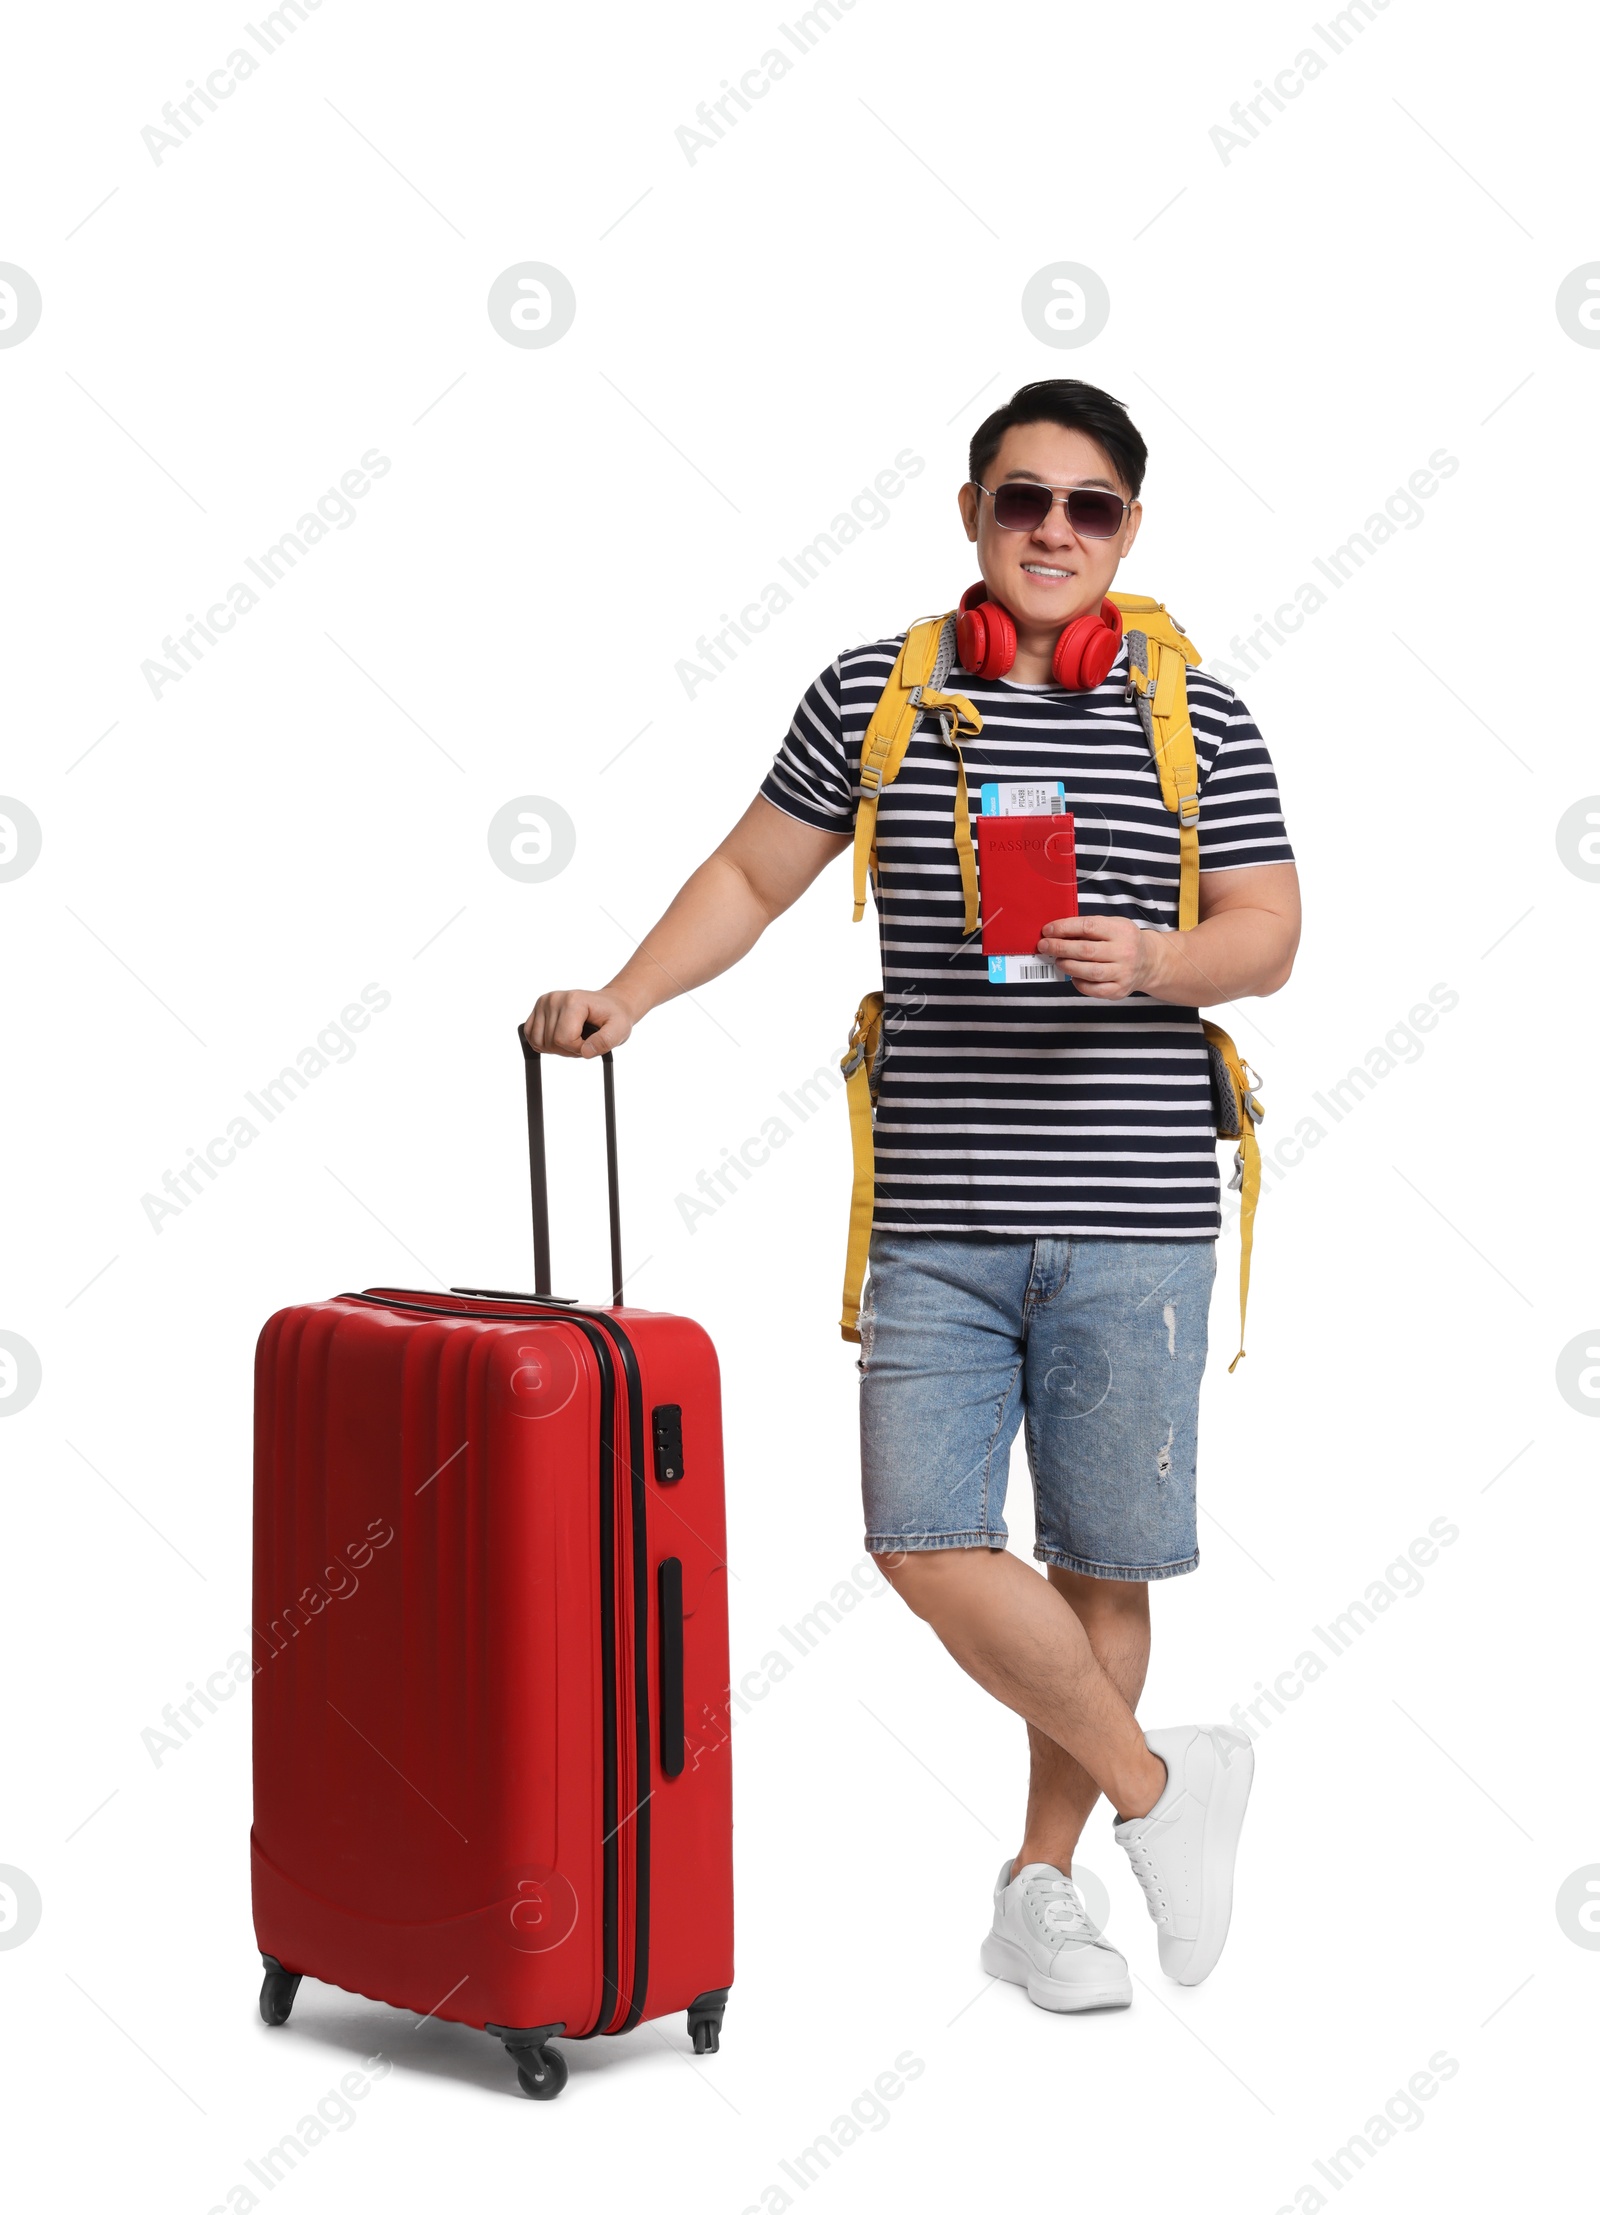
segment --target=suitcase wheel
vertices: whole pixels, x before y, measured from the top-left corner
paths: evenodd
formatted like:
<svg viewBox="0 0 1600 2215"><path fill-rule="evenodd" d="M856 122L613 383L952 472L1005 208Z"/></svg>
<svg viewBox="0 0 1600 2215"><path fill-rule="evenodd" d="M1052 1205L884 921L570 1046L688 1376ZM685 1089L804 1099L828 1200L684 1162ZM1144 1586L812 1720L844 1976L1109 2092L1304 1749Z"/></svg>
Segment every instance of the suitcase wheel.
<svg viewBox="0 0 1600 2215"><path fill-rule="evenodd" d="M263 2022L271 2027L279 2027L288 2021L301 1979L300 1975L286 1972L273 1957L262 1955L266 1971L260 1992L259 2007Z"/></svg>
<svg viewBox="0 0 1600 2215"><path fill-rule="evenodd" d="M501 2041L507 2055L516 2066L519 2085L525 2096L538 2101L549 2101L557 2097L567 2082L568 2070L565 2059L547 2042L566 2028L562 2022L536 2026L506 2027L491 2024L484 2026L487 2032Z"/></svg>
<svg viewBox="0 0 1600 2215"><path fill-rule="evenodd" d="M548 2045L534 2049L523 2049L526 2058L518 2058L517 2073L520 2086L531 2099L548 2102L558 2096L568 2080L567 2065L559 2052Z"/></svg>
<svg viewBox="0 0 1600 2215"><path fill-rule="evenodd" d="M700 1994L691 2004L687 2012L687 2025L696 2055L717 2052L720 2046L720 2034L729 1993L728 1987Z"/></svg>

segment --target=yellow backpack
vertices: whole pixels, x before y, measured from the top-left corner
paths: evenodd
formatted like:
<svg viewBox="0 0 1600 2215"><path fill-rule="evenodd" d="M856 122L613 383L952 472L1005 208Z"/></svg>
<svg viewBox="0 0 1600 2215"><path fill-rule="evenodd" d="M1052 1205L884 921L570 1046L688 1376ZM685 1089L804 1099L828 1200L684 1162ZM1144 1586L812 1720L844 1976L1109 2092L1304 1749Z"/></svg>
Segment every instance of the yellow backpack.
<svg viewBox="0 0 1600 2215"><path fill-rule="evenodd" d="M963 886L964 932L969 937L979 928L979 885L960 741L981 731L982 720L966 695L944 689L956 657L954 612L912 625L864 735L853 856L854 921L863 919L868 872L877 886L876 827L879 795L898 775L919 714L934 714L957 763L954 835ZM1140 720L1151 743L1165 806L1179 819L1179 930L1193 929L1199 919L1198 771L1186 689L1186 671L1201 655L1157 601L1140 595L1112 594L1124 620L1130 684ZM846 1082L854 1167L841 1322L842 1337L859 1343L859 1312L874 1211L873 1115L884 1048L884 994L877 990L861 1000L840 1067ZM1242 1357L1256 1204L1260 1188L1260 1156L1254 1128L1264 1115L1255 1091L1260 1082L1221 1027L1201 1021L1210 1060L1218 1137L1237 1140L1233 1186L1241 1192L1240 1345L1229 1373Z"/></svg>

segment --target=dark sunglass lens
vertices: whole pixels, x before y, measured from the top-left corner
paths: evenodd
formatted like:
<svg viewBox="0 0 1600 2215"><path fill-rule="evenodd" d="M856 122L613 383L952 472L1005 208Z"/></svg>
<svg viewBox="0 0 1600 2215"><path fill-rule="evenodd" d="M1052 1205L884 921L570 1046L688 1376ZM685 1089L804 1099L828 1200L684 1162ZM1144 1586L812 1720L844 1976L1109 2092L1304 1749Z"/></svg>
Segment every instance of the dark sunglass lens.
<svg viewBox="0 0 1600 2215"><path fill-rule="evenodd" d="M1077 489L1068 494L1066 504L1067 515L1072 528L1083 537L1106 538L1114 535L1122 523L1123 503L1119 497L1109 492L1087 489Z"/></svg>
<svg viewBox="0 0 1600 2215"><path fill-rule="evenodd" d="M994 494L994 511L996 523L1003 529L1018 531L1037 529L1051 510L1052 496L1049 488L1038 484L1019 482L1002 485Z"/></svg>

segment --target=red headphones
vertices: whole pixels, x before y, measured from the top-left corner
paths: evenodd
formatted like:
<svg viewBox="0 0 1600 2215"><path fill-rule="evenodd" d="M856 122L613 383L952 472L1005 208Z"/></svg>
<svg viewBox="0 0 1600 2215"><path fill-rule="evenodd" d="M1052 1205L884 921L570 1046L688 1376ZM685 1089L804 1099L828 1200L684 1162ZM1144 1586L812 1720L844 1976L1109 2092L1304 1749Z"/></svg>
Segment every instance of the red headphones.
<svg viewBox="0 0 1600 2215"><path fill-rule="evenodd" d="M1096 612L1080 616L1065 626L1056 643L1052 665L1055 682L1069 690L1092 690L1105 679L1117 655L1123 633L1121 610L1107 597ZM962 596L957 628L957 649L962 666L969 672L987 678L1003 676L1014 664L1017 648L1015 620L1002 604L989 598L986 586L980 581Z"/></svg>

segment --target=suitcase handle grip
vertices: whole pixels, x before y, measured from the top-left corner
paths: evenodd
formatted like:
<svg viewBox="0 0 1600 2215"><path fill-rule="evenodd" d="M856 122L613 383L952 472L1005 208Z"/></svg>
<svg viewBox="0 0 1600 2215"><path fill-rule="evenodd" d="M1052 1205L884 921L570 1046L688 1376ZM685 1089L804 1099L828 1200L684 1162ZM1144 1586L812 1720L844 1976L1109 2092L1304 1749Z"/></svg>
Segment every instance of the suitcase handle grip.
<svg viewBox="0 0 1600 2215"><path fill-rule="evenodd" d="M524 1060L528 1123L536 1298L549 1298L551 1284L547 1173L539 1048L534 1048L519 1022L518 1034ZM612 1306L621 1306L623 1297L618 1166L612 1053L602 1054L612 1287ZM601 1026L585 1023L582 1036L591 1036Z"/></svg>
<svg viewBox="0 0 1600 2215"><path fill-rule="evenodd" d="M659 1760L663 1775L670 1778L681 1775L685 1762L684 1666L684 1623L682 1561L675 1557L665 1557L658 1565L658 1674L660 1711L659 1732Z"/></svg>

